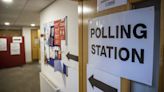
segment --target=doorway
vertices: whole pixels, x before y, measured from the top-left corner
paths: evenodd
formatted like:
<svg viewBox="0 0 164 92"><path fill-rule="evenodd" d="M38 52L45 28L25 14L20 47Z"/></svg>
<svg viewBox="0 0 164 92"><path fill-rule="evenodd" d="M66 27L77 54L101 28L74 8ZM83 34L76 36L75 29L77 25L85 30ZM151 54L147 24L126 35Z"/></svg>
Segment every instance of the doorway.
<svg viewBox="0 0 164 92"><path fill-rule="evenodd" d="M39 61L39 40L38 33L38 29L31 29L31 40L32 54L32 61L34 62L35 61Z"/></svg>

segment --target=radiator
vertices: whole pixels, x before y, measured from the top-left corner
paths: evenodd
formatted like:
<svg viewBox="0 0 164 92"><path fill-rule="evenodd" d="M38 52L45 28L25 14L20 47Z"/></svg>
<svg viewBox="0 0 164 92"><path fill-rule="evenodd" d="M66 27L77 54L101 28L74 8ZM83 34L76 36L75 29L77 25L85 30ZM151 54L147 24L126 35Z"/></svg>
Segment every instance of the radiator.
<svg viewBox="0 0 164 92"><path fill-rule="evenodd" d="M55 85L49 80L48 79L44 74L40 73L40 88L41 92L60 92L59 88Z"/></svg>

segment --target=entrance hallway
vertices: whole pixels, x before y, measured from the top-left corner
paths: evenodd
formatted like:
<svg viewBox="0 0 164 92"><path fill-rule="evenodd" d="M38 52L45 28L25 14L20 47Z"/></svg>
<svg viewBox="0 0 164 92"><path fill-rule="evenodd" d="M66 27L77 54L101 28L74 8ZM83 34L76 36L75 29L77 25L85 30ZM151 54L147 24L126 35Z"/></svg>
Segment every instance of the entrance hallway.
<svg viewBox="0 0 164 92"><path fill-rule="evenodd" d="M27 64L25 65L20 67L20 66L12 68L5 69L1 69L0 72L0 92L40 92L40 84L39 79L40 65L37 63L30 63L32 64Z"/></svg>
<svg viewBox="0 0 164 92"><path fill-rule="evenodd" d="M0 92L164 92L164 16L164 0L0 0Z"/></svg>

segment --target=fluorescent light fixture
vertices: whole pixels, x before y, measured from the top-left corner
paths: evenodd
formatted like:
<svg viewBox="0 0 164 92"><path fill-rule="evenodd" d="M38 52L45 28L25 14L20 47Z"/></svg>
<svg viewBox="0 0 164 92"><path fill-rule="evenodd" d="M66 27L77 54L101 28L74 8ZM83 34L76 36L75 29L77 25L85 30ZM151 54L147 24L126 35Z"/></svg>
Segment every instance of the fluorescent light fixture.
<svg viewBox="0 0 164 92"><path fill-rule="evenodd" d="M2 0L3 2L8 3L12 3L14 1L12 0Z"/></svg>
<svg viewBox="0 0 164 92"><path fill-rule="evenodd" d="M30 25L33 27L36 25L33 23Z"/></svg>
<svg viewBox="0 0 164 92"><path fill-rule="evenodd" d="M4 25L9 26L11 24L9 22L5 22Z"/></svg>

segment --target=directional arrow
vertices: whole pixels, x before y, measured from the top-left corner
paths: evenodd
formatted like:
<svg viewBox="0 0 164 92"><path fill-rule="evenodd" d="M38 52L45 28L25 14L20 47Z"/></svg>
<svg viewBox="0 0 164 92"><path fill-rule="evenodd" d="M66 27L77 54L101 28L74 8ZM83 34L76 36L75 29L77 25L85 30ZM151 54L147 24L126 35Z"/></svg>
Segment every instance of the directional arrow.
<svg viewBox="0 0 164 92"><path fill-rule="evenodd" d="M89 81L94 89L94 86L100 89L104 92L117 92L117 89L110 86L94 78L94 75L92 75L89 79Z"/></svg>
<svg viewBox="0 0 164 92"><path fill-rule="evenodd" d="M67 56L68 59L71 59L75 61L78 61L78 56L76 56L69 53L71 52L68 52L66 56Z"/></svg>

